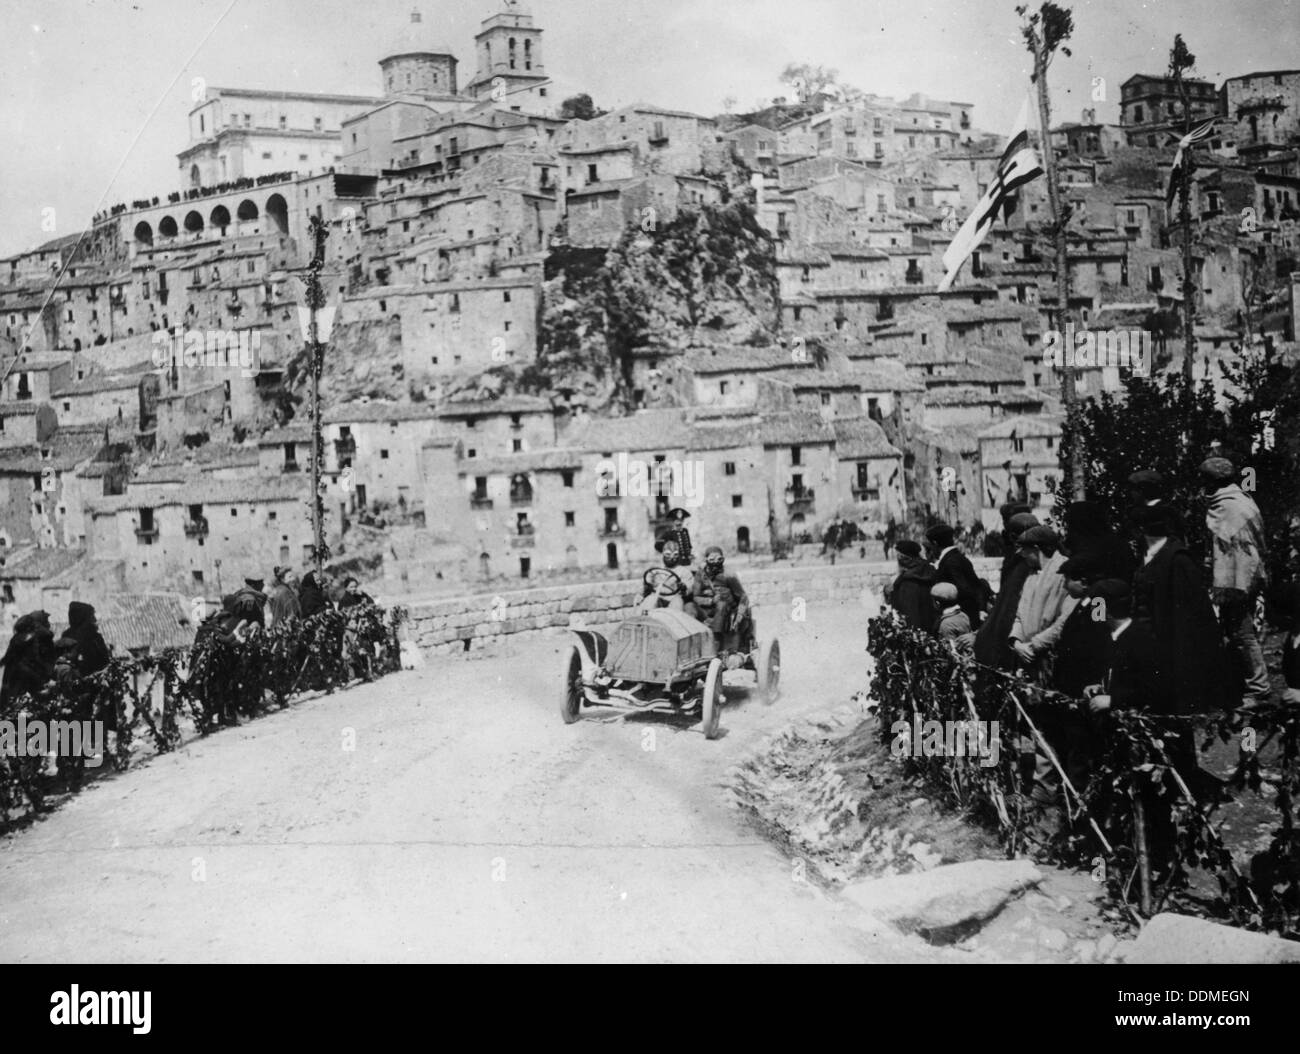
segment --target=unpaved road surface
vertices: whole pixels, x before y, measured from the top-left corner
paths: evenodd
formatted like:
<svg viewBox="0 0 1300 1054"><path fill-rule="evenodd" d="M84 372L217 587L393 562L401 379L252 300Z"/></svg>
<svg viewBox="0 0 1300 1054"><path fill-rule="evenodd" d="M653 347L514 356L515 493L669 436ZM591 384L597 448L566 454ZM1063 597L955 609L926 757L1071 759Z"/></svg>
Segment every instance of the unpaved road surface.
<svg viewBox="0 0 1300 1054"><path fill-rule="evenodd" d="M724 792L725 771L794 718L842 707L865 682L865 611L825 608L792 623L786 610L759 611L760 626L780 633L785 693L772 708L736 696L722 718L723 738L709 743L696 726L590 717L570 727L560 720L561 639L517 642L503 658L432 665L335 695L308 700L97 783L45 820L0 842L0 961L900 961L934 957L936 951L872 930L854 908L796 879L790 863L744 824Z"/></svg>

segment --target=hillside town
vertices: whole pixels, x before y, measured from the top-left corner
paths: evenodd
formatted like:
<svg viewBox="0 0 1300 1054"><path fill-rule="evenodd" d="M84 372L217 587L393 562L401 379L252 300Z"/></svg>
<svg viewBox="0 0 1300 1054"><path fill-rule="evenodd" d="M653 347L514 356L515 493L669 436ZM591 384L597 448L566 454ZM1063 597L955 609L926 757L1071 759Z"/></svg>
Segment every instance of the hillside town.
<svg viewBox="0 0 1300 1054"><path fill-rule="evenodd" d="M676 526L741 562L824 552L828 529L858 540L845 555L881 558L883 538L913 536L941 519L973 538L1001 527L1000 508L1016 502L1045 521L1057 501L1065 394L1049 353L1057 299L1044 179L1026 184L950 287L942 257L997 175L1006 129L985 129L972 104L915 93L901 99L807 83L758 112L702 115L640 102L603 113L584 95L563 97L548 72L545 24L517 0L489 0L466 66L416 7L380 56L374 96L207 86L189 113L188 144L177 156L176 186L104 209L85 228L0 261L0 553L0 626L33 609L61 611L73 600L95 603L112 644L154 652L192 634L192 602L309 562L312 548L304 279L314 251L313 221L326 227L322 275L331 317L322 382L326 531L335 566L386 598L462 593L639 574ZM1294 351L1300 307L1296 220L1300 218L1300 70L1244 70L1219 84L1191 79L1191 118L1220 117L1192 172L1195 374L1231 395L1222 367L1249 346ZM1175 84L1162 73L1138 69L1119 87L1118 125L1099 120L1100 105L1056 117L1050 134L1068 216L1069 306L1084 327L1148 341L1154 372L1183 370L1183 253L1167 191L1183 114ZM1075 397L1119 391L1125 361L1076 362ZM610 319L612 298L639 305L636 325Z"/></svg>

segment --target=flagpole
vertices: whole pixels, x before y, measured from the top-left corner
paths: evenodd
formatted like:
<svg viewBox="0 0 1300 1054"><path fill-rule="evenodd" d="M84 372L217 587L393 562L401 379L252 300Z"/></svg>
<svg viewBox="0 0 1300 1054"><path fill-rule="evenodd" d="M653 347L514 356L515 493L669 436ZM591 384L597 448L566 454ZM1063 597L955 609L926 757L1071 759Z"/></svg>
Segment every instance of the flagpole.
<svg viewBox="0 0 1300 1054"><path fill-rule="evenodd" d="M1043 167L1046 175L1055 242L1057 310L1057 331L1063 341L1069 321L1069 279L1066 226L1061 205L1055 153L1050 138L1050 104L1047 81L1048 58L1045 32L1036 32L1031 39L1040 126L1040 143ZM1073 500L1085 500L1086 486L1082 430L1079 426L1074 367L1074 348L1062 344L1061 389L1066 419L1069 426L1070 488Z"/></svg>

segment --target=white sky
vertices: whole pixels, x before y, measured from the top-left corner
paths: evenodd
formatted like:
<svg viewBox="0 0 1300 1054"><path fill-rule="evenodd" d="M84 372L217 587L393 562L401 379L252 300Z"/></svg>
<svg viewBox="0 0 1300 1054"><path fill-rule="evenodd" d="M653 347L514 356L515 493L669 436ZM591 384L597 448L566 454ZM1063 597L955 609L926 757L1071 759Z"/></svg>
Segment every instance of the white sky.
<svg viewBox="0 0 1300 1054"><path fill-rule="evenodd" d="M408 20L413 0L117 0L115 0L3 0L0 66L0 256L85 227L97 208L181 189L174 154L185 145L192 77L203 76L211 85L380 95L378 60L385 41ZM1028 83L1014 0L531 0L531 10L542 29L546 69L566 93L586 89L603 108L641 100L713 115L730 94L743 111L786 91L775 78L787 61L805 61L837 68L848 83L885 95L925 94L975 103L976 126L995 132L1009 124ZM1134 72L1162 73L1174 33L1181 31L1198 60L1196 73L1220 84L1225 76L1300 65L1300 1L1291 0L1073 0L1076 28L1072 58L1059 57L1052 71L1054 118L1075 119L1088 103L1092 76L1106 78L1107 102L1097 105L1101 120L1117 120L1119 84ZM473 33L499 0L418 1L429 34L450 44L459 58L462 84L473 75ZM56 231L41 230L46 208L55 209Z"/></svg>

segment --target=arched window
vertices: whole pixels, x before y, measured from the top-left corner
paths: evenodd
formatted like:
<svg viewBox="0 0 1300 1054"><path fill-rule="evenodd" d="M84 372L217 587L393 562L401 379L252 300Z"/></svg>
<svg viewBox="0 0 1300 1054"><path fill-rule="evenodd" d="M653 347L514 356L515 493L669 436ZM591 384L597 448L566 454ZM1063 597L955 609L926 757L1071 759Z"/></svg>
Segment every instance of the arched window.
<svg viewBox="0 0 1300 1054"><path fill-rule="evenodd" d="M510 38L508 42L508 65L510 69L516 69L516 42L515 38Z"/></svg>

